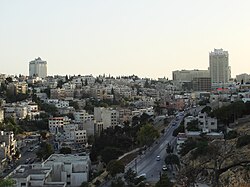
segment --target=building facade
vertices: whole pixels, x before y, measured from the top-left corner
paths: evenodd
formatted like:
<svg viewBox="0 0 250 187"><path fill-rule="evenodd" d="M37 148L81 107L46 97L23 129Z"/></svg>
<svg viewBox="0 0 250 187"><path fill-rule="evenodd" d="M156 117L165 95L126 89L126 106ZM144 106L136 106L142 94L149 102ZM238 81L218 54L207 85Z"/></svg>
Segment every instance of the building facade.
<svg viewBox="0 0 250 187"><path fill-rule="evenodd" d="M211 91L211 78L209 77L201 77L197 78L194 78L192 82L192 86L194 91Z"/></svg>
<svg viewBox="0 0 250 187"><path fill-rule="evenodd" d="M214 49L214 51L210 52L209 55L209 70L211 79L211 83L228 83L231 76L231 72L229 64L229 56L228 51L223 51L223 49Z"/></svg>
<svg viewBox="0 0 250 187"><path fill-rule="evenodd" d="M174 81L185 82L190 82L195 78L206 77L206 78L210 77L209 72L208 70L200 70L194 69L196 70L184 70L178 71L180 70L174 71L172 73L173 79Z"/></svg>
<svg viewBox="0 0 250 187"><path fill-rule="evenodd" d="M41 78L45 78L47 75L47 62L42 60L39 56L38 58L37 58L34 60L29 62L29 75L30 77L35 76L37 76Z"/></svg>

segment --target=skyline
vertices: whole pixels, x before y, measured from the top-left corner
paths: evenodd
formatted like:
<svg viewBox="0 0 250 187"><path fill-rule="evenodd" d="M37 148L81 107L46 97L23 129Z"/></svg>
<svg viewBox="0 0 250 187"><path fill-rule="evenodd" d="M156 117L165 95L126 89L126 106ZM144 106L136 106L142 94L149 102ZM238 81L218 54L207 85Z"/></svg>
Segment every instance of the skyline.
<svg viewBox="0 0 250 187"><path fill-rule="evenodd" d="M0 1L0 57L1 73L10 74L21 74L28 75L29 62L39 57L48 62L48 75L80 75L91 74L95 75L110 74L115 76L122 75L135 75L152 78L165 77L172 79L172 71L186 69L186 70L197 69L206 70L209 65L209 52L219 48L229 52L229 65L232 71L232 76L243 73L250 73L250 55L248 50L250 27L250 13L248 9L250 2L243 0L239 3L232 0L210 1L200 2L196 0L185 2L180 0L176 1L161 1L153 2L148 0L128 1L111 0L103 1L85 1L75 0L74 3L66 0L56 1L39 1L25 0L21 1Z"/></svg>

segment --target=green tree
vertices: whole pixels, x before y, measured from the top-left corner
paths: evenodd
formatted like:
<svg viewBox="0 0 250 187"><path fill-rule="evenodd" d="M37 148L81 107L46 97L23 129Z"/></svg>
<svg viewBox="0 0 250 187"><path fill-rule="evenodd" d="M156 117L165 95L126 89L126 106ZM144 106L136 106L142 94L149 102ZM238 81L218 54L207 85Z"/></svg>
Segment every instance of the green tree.
<svg viewBox="0 0 250 187"><path fill-rule="evenodd" d="M190 138L186 140L181 146L180 155L183 156L187 154L187 153L195 148L196 148L197 142L194 140Z"/></svg>
<svg viewBox="0 0 250 187"><path fill-rule="evenodd" d="M160 180L156 183L155 187L172 187L173 185L173 184L169 179L166 173L163 173L160 178Z"/></svg>
<svg viewBox="0 0 250 187"><path fill-rule="evenodd" d="M113 147L105 147L101 152L100 154L102 159L105 163L109 163L110 161L118 158L119 156L123 154L123 151L121 149Z"/></svg>
<svg viewBox="0 0 250 187"><path fill-rule="evenodd" d="M242 147L246 145L250 144L250 135L244 135L240 137L239 137L237 141L236 146L237 148Z"/></svg>
<svg viewBox="0 0 250 187"><path fill-rule="evenodd" d="M184 133L185 131L184 123L182 123L173 131L172 135L176 137L178 134L179 133Z"/></svg>
<svg viewBox="0 0 250 187"><path fill-rule="evenodd" d="M189 121L191 122L187 123L187 128L185 128L189 131L199 131L198 124L198 120L192 120L194 121Z"/></svg>
<svg viewBox="0 0 250 187"><path fill-rule="evenodd" d="M60 149L60 154L71 154L72 153L72 149L69 147L64 147Z"/></svg>
<svg viewBox="0 0 250 187"><path fill-rule="evenodd" d="M43 159L47 159L50 155L54 153L54 151L51 144L45 142L41 143L41 144L40 148L36 154L38 158L42 160Z"/></svg>
<svg viewBox="0 0 250 187"><path fill-rule="evenodd" d="M124 173L125 167L123 163L121 161L117 160L112 160L108 163L107 168L107 170L110 174L112 177L116 176L116 174L120 173Z"/></svg>
<svg viewBox="0 0 250 187"><path fill-rule="evenodd" d="M166 151L168 154L173 153L173 148L168 142L167 146Z"/></svg>
<svg viewBox="0 0 250 187"><path fill-rule="evenodd" d="M119 177L117 178L111 182L111 187L125 187L125 183L123 181L121 177Z"/></svg>
<svg viewBox="0 0 250 187"><path fill-rule="evenodd" d="M137 175L135 171L130 168L125 172L124 177L125 181L130 185L135 183L135 179Z"/></svg>
<svg viewBox="0 0 250 187"><path fill-rule="evenodd" d="M87 182L83 182L80 187L89 187L89 183Z"/></svg>
<svg viewBox="0 0 250 187"><path fill-rule="evenodd" d="M225 139L229 140L232 139L236 138L238 135L237 131L233 130L229 131L226 135L225 133Z"/></svg>
<svg viewBox="0 0 250 187"><path fill-rule="evenodd" d="M174 154L170 154L166 156L165 161L166 164L169 165L173 166L174 164L179 166L180 165L180 161L178 156Z"/></svg>
<svg viewBox="0 0 250 187"><path fill-rule="evenodd" d="M15 185L15 181L13 179L9 178L5 179L0 179L0 187L14 187Z"/></svg>
<svg viewBox="0 0 250 187"><path fill-rule="evenodd" d="M147 125L142 126L139 131L137 135L137 140L141 146L147 145L148 146L152 144L157 137L159 137L159 134L157 130L150 124L145 124Z"/></svg>

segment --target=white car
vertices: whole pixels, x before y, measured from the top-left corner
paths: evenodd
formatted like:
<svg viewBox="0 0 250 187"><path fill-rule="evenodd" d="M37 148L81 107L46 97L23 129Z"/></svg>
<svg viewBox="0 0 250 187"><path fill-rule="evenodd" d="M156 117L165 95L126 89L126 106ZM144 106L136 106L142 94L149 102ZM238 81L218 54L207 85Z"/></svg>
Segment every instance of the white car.
<svg viewBox="0 0 250 187"><path fill-rule="evenodd" d="M158 161L160 161L160 159L161 159L159 155L156 157L157 162Z"/></svg>
<svg viewBox="0 0 250 187"><path fill-rule="evenodd" d="M166 165L163 165L162 169L163 171L167 171L168 169Z"/></svg>

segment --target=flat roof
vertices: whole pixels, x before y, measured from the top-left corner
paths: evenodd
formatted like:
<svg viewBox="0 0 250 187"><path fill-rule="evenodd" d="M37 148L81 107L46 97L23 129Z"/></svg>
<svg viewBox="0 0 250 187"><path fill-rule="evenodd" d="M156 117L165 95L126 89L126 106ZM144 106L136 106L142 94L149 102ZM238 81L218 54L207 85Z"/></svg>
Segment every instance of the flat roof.
<svg viewBox="0 0 250 187"><path fill-rule="evenodd" d="M10 174L11 177L14 178L26 178L30 175L46 175L51 169L52 168L46 167L32 168L32 166L30 165L22 165L19 167L11 173Z"/></svg>

